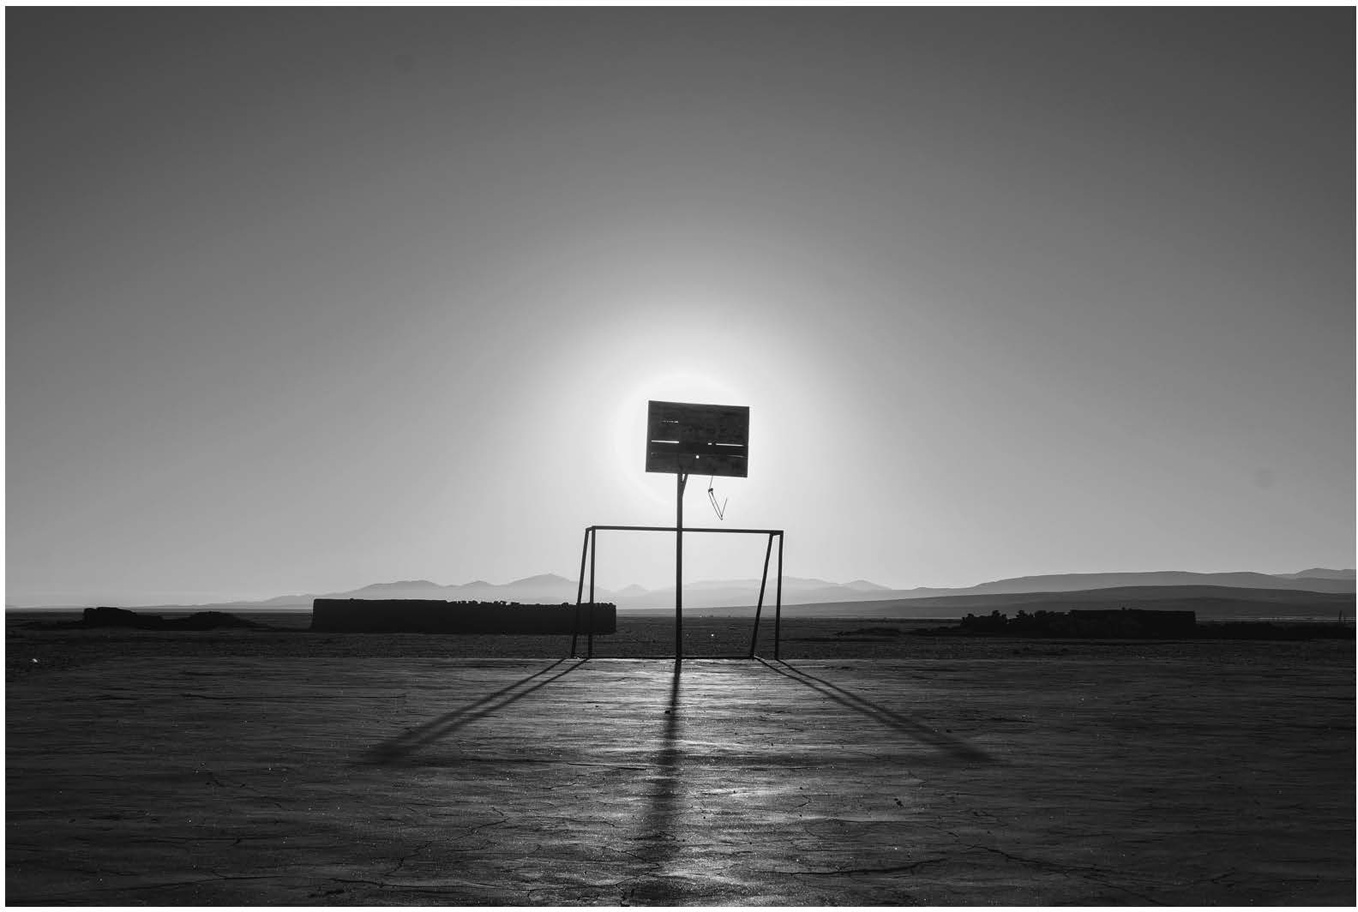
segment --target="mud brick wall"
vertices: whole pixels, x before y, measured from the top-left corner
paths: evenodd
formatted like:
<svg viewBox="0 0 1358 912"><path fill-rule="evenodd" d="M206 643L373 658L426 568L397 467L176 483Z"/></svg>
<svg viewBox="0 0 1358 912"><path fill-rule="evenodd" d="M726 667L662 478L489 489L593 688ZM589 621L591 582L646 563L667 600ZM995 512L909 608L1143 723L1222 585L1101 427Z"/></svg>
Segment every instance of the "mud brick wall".
<svg viewBox="0 0 1358 912"><path fill-rule="evenodd" d="M616 606L610 603L545 605L498 602L411 600L314 599L310 630L325 632L352 632L470 634L567 634L578 633L611 634L616 633Z"/></svg>

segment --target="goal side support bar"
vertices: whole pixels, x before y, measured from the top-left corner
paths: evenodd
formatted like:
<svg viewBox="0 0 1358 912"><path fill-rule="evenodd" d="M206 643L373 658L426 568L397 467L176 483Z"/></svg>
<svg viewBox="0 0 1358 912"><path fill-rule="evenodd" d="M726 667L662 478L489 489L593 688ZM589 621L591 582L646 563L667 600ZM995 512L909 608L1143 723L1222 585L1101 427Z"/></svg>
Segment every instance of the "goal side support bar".
<svg viewBox="0 0 1358 912"><path fill-rule="evenodd" d="M576 657L582 607L587 605L592 614L595 597L595 572L598 531L743 534L764 535L768 537L749 653L748 658L754 658L757 645L760 621L767 588L769 567L775 537L778 543L777 554L777 576L775 582L774 660L780 659L781 598L783 571L783 547L784 531L779 529L744 529L701 527L679 527L623 525L595 525L585 528L578 581L574 631L572 635L570 657ZM587 634L587 656L593 657L593 626L592 615ZM583 602L587 563L588 567L588 603ZM676 586L676 600L682 597Z"/></svg>

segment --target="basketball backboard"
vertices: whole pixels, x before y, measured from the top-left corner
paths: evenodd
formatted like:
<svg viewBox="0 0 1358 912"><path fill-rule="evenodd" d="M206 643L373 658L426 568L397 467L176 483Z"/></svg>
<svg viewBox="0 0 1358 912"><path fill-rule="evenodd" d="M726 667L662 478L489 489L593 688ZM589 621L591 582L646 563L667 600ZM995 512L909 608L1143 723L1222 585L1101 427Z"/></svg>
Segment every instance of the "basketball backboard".
<svg viewBox="0 0 1358 912"><path fill-rule="evenodd" d="M749 407L653 401L649 402L648 416L646 471L660 473L747 477Z"/></svg>

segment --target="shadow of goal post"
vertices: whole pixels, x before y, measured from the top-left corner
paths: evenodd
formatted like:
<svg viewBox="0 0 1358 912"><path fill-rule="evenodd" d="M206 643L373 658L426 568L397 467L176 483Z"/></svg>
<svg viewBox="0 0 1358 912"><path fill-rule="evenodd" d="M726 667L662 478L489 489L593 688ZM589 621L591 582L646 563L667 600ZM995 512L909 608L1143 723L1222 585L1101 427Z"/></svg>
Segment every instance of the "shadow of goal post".
<svg viewBox="0 0 1358 912"><path fill-rule="evenodd" d="M658 532L679 533L678 527L626 525L592 525L585 529L577 591L577 598L570 652L570 657L576 657L582 607L590 611L587 633L587 657L593 656L593 611L595 588L595 569L598 531ZM750 534L767 536L766 550L748 657L754 659L757 645L760 620L767 587L769 568L775 538L777 541L777 574L775 588L774 658L779 659L781 615L781 596L783 572L783 530L698 527L683 527L682 533ZM682 623L680 592L676 589L676 631ZM583 602L587 560L588 564L588 603ZM676 660L682 660L680 640L676 638Z"/></svg>

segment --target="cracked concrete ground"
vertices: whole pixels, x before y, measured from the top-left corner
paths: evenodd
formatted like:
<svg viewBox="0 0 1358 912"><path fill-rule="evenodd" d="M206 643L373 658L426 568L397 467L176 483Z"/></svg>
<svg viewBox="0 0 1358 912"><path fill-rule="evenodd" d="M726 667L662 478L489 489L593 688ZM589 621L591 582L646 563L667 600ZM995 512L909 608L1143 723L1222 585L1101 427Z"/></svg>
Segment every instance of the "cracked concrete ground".
<svg viewBox="0 0 1358 912"><path fill-rule="evenodd" d="M103 661L10 682L7 693L7 902L12 905L369 904L819 904L1350 905L1354 903L1354 665L1351 643L1317 647L1308 663L1261 662L1269 643L1213 653L1209 644L1111 653L1067 648L1057 658L977 646L973 657L761 661L667 660L222 656Z"/></svg>

